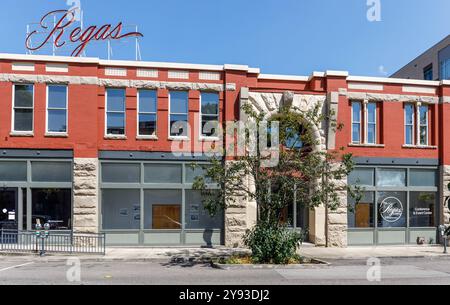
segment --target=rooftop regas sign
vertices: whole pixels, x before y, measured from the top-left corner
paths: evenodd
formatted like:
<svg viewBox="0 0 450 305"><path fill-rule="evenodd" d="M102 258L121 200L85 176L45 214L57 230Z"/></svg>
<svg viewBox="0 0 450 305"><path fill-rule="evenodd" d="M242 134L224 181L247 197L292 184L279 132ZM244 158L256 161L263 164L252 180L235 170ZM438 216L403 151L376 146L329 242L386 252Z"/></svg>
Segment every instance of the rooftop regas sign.
<svg viewBox="0 0 450 305"><path fill-rule="evenodd" d="M123 27L123 23L121 22L114 26L110 24L106 24L101 26L90 26L84 29L78 26L72 29L71 30L71 25L75 24L76 8L69 10L57 10L50 12L43 16L40 22L40 27L47 35L42 41L38 42L37 46L32 46L31 40L36 41L39 31L35 30L29 34L27 36L25 44L27 49L31 51L36 51L42 48L49 43L53 43L56 48L60 48L70 43L77 45L70 55L76 57L81 55L91 41L119 40L129 37L143 37L143 34L139 32L122 33ZM48 23L53 26L49 28Z"/></svg>

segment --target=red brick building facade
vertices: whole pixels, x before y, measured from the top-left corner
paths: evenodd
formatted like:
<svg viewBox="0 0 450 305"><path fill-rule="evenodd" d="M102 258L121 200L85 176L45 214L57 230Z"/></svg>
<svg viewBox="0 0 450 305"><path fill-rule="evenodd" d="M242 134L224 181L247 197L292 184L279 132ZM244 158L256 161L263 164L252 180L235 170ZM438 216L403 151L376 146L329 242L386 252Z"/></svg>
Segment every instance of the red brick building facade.
<svg viewBox="0 0 450 305"><path fill-rule="evenodd" d="M51 222L54 229L84 232L106 231L109 244L143 245L216 244L237 245L244 231L254 223L256 210L253 202L246 202L210 220L204 213L198 194L192 190L192 176L188 164L193 161L205 162L203 146L217 141L212 135L192 130L172 131L173 122L180 118L194 127L218 117L221 122L241 120L240 105L251 102L255 108L270 112L274 112L288 95L297 106L306 107L319 103L325 111L333 110L336 120L345 127L336 133L326 121L317 134L321 137L322 149L333 150L343 148L354 155L357 168L344 184L361 184L365 189L365 199L351 210L347 210L347 195L342 188L342 207L335 212L319 208L311 212L295 206L291 212L294 227L308 230L310 241L319 245L340 246L370 244L396 244L415 243L419 240L432 243L437 242L437 226L448 222L448 212L444 202L449 193L447 185L450 181L450 135L446 134L450 109L450 81L439 82L351 76L341 71L314 72L311 76L264 75L258 69L237 65L222 66L143 62L106 61L94 58L79 58L0 54L0 91L2 110L0 114L0 173L2 226L28 230L38 222ZM193 156L178 156L173 153L173 144L182 139L186 151L200 153Z"/></svg>

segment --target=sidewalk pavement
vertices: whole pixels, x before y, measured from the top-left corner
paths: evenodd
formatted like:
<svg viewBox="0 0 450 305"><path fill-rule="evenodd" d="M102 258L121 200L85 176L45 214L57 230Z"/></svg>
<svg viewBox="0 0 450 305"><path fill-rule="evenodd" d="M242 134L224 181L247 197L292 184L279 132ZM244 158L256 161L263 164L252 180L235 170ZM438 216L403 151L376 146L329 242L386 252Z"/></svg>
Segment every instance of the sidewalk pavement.
<svg viewBox="0 0 450 305"><path fill-rule="evenodd" d="M423 246L388 246L366 247L331 248L316 247L308 245L306 245L300 249L300 254L307 257L315 258L325 260L339 260L362 259L367 259L372 257L381 258L413 258L436 257L450 257L450 254L444 254L443 246L436 245L434 246L427 245Z"/></svg>
<svg viewBox="0 0 450 305"><path fill-rule="evenodd" d="M107 248L105 256L81 255L63 255L49 254L42 259L49 261L61 261L70 258L76 257L82 260L97 261L116 261L161 262L178 264L201 263L209 262L213 258L227 257L242 254L249 254L250 252L244 249L231 249L223 247L215 248L118 248ZM333 248L328 248L316 247L310 244L304 244L298 252L303 256L323 260L350 260L367 259L372 257L383 258L413 258L436 257L450 257L450 254L443 254L443 246L417 246L365 247ZM29 260L36 260L39 256L21 255L23 256L12 255L8 255L8 259Z"/></svg>

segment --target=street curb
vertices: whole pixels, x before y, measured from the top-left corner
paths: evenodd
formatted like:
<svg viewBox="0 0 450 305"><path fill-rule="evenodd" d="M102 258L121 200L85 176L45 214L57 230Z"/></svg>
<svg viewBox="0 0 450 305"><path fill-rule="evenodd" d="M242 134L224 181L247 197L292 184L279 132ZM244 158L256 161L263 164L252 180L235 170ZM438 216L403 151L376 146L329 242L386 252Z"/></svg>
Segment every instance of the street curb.
<svg viewBox="0 0 450 305"><path fill-rule="evenodd" d="M332 266L329 262L317 259L310 259L315 263L301 264L282 265L266 264L267 265L259 264L223 264L211 262L211 266L216 269L225 270L267 270L290 269L311 269Z"/></svg>
<svg viewBox="0 0 450 305"><path fill-rule="evenodd" d="M411 259L432 258L449 258L450 260L450 255L448 254L438 254L434 255L427 255L407 256L377 256L357 257L332 257L322 258L320 259L329 260L366 260L371 258L386 259Z"/></svg>

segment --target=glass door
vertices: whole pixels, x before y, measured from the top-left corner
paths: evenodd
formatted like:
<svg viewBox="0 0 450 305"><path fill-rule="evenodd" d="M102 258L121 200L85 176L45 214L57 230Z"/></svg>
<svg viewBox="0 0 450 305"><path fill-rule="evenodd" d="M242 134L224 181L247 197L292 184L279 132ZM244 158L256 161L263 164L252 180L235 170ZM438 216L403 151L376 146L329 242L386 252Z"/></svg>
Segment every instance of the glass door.
<svg viewBox="0 0 450 305"><path fill-rule="evenodd" d="M0 188L0 229L7 230L18 230L19 211L18 210L18 193L17 189L11 188Z"/></svg>

